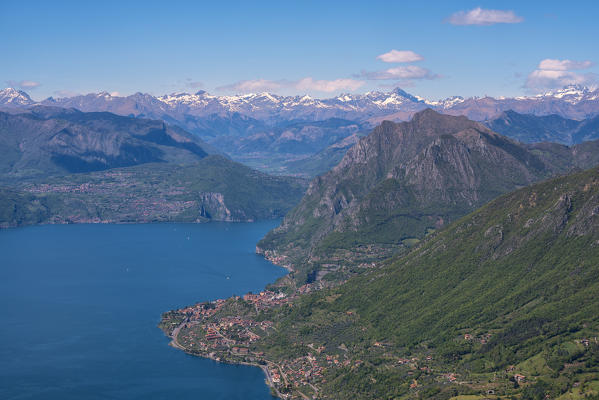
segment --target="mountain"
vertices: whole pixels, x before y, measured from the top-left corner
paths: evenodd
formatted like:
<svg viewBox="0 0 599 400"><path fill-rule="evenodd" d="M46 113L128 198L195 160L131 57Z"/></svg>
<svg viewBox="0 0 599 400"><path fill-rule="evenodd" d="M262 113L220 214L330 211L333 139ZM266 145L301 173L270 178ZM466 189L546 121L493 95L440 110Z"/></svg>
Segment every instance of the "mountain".
<svg viewBox="0 0 599 400"><path fill-rule="evenodd" d="M564 118L554 114L546 116L537 116L530 114L521 114L512 110L508 110L500 114L498 117L486 122L487 126L494 131L524 143L545 142L552 142L566 144L572 144L572 135L578 126L580 121Z"/></svg>
<svg viewBox="0 0 599 400"><path fill-rule="evenodd" d="M0 113L0 146L3 156L0 162L0 173L21 176L40 174L59 174L67 172L86 172L153 162L168 162L187 163L196 162L207 155L211 148L197 137L188 133L177 127L169 126L160 121L119 116L106 112L86 113L71 109L41 106L37 106L19 114Z"/></svg>
<svg viewBox="0 0 599 400"><path fill-rule="evenodd" d="M105 92L55 99L50 97L40 103L47 105L78 109L82 111L108 111L118 114L165 120L169 122L177 121L183 127L193 132L196 121L204 118L217 116L229 118L236 113L271 125L290 120L318 121L333 118L340 118L355 121L372 121L376 124L381 122L380 118L407 120L414 113L428 107L452 115L465 115L471 119L483 121L493 118L504 111L511 110L524 114L545 115L555 114L572 119L585 119L599 114L599 90L572 85L564 88L533 96L524 96L512 98L475 97L469 98L454 96L438 101L433 101L412 95L398 88L388 92L370 92L363 94L344 94L326 99L319 99L308 96L282 96L266 93L225 96L214 96L202 90L194 94L178 93L156 97L148 94L138 93L125 97L113 96ZM25 94L27 100L22 105L31 105L31 99ZM1 92L14 93L15 89L6 89Z"/></svg>
<svg viewBox="0 0 599 400"><path fill-rule="evenodd" d="M352 134L343 123L337 128L330 125L330 121L347 121L363 131L378 125L384 120L407 121L416 113L428 107L448 115L464 115L473 120L485 121L496 118L501 113L510 110L520 113L540 116L557 115L563 118L581 120L599 115L599 91L579 86L569 87L535 96L508 98L477 97L469 98L454 96L438 101L433 101L412 95L398 88L388 92L375 91L362 94L342 94L330 98L320 99L307 96L281 96L269 93L218 96L202 91L195 93L176 93L161 96L139 93L124 97L103 92L60 98L49 98L40 102L33 102L24 92L20 95L13 89L4 89L11 97L22 96L10 106L0 102L0 108L10 112L40 104L52 107L74 108L84 112L108 112L125 116L161 120L172 126L179 126L236 160L268 172L282 174L296 173L305 176L312 176L317 169L310 169L310 158L337 141ZM307 130L318 129L322 140L314 140L309 136L295 134L302 129ZM292 137L288 137L290 123L296 124ZM553 136L549 130L537 136ZM294 166L287 167L287 161L294 162ZM299 170L303 164L309 170ZM562 139L562 143L571 144Z"/></svg>
<svg viewBox="0 0 599 400"><path fill-rule="evenodd" d="M356 144L363 135L356 133L341 139L322 150L308 157L297 160L293 160L285 162L285 170L292 174L296 174L309 177L314 177L326 173L339 163L345 154L352 146Z"/></svg>
<svg viewBox="0 0 599 400"><path fill-rule="evenodd" d="M170 126L161 121L121 116L106 112L89 112L46 106L34 106L18 112L0 112L0 150L4 156L0 159L0 227L42 223L157 222L253 221L257 219L280 218L301 198L306 186L305 180L288 177L273 177L227 159L197 137L176 126Z"/></svg>
<svg viewBox="0 0 599 400"><path fill-rule="evenodd" d="M219 148L229 148L234 150L232 154L239 155L260 152L269 152L273 154L288 154L292 155L303 154L314 154L338 141L364 130L362 124L342 119L333 118L325 120L312 122L302 121L292 121L278 125L271 129L265 129L258 133L241 137L223 134L210 143Z"/></svg>
<svg viewBox="0 0 599 400"><path fill-rule="evenodd" d="M202 90L194 94L178 93L156 97L148 94L138 93L125 97L115 96L105 92L61 98L48 98L40 103L45 105L79 109L86 112L99 111L108 111L116 114L164 120L169 123L176 122L193 133L195 124L204 118L218 116L227 119L237 114L272 125L289 120L317 121L335 118L364 122L370 120L380 123L379 118L408 120L413 113L429 107L441 112L453 115L465 115L474 120L488 120L509 109L523 114L545 115L557 114L565 118L582 119L599 114L599 90L574 85L534 96L524 96L513 98L474 97L468 98L453 96L443 100L433 101L412 95L398 88L388 92L370 92L363 94L344 94L326 99L319 99L308 96L282 96L266 93L225 96L214 96ZM0 92L0 99L18 99L10 102L24 106L34 103L27 94L8 88ZM9 100L1 100L0 105L9 104ZM198 131L202 130L200 121Z"/></svg>
<svg viewBox="0 0 599 400"><path fill-rule="evenodd" d="M0 108L22 107L31 105L35 103L26 92L18 90L11 88L7 88L0 91Z"/></svg>
<svg viewBox="0 0 599 400"><path fill-rule="evenodd" d="M576 85L572 85L561 89L548 92L534 96L524 96L512 98L502 97L498 98L488 97L479 98L475 97L446 105L442 101L439 105L435 102L430 103L436 110L451 115L465 115L474 120L481 121L493 118L504 111L511 110L524 114L530 114L542 116L555 114L568 119L583 119L593 117L599 113L599 88L594 90Z"/></svg>
<svg viewBox="0 0 599 400"><path fill-rule="evenodd" d="M497 118L484 122L488 127L494 131L524 143L545 142L552 142L566 144L575 144L587 141L599 139L599 117L595 117L587 120L580 121L564 118L558 115L537 116L530 114L521 114L511 110L501 113Z"/></svg>
<svg viewBox="0 0 599 400"><path fill-rule="evenodd" d="M499 399L516 398L529 400L558 399L597 399L599 394L599 169L595 168L542 182L502 196L441 230L431 234L409 252L370 266L362 273L337 286L314 291L314 284L304 285L294 292L266 291L207 302L164 313L159 327L173 340L173 345L191 354L231 363L250 363L265 368L273 394L289 399Z"/></svg>
<svg viewBox="0 0 599 400"><path fill-rule="evenodd" d="M78 109L85 111L108 111L119 114L157 118L167 115L186 124L186 119L191 120L215 115L226 116L236 113L258 120L267 121L272 124L292 120L300 120L317 121L332 118L355 119L364 119L370 116L387 114L401 107L412 110L424 106L424 102L398 88L388 93L372 92L362 95L342 94L336 97L327 99L318 99L307 96L283 96L267 93L263 93L229 96L214 96L202 90L194 94L178 93L156 97L146 94L138 93L126 97L112 96L106 92L56 99L51 98L43 101L42 104Z"/></svg>
<svg viewBox="0 0 599 400"><path fill-rule="evenodd" d="M582 121L577 128L573 135L572 141L575 143L581 143L585 141L589 141L599 139L599 115L596 117Z"/></svg>
<svg viewBox="0 0 599 400"><path fill-rule="evenodd" d="M313 180L300 204L286 216L281 225L259 242L257 250L270 258L296 269L292 275L297 283L338 275L349 265L379 260L416 243L427 234L468 213L504 193L576 167L590 167L599 161L596 141L571 148L557 144L521 144L494 132L482 124L463 117L447 116L428 109L414 115L412 121L401 123L384 122L349 150L339 164L329 172Z"/></svg>
<svg viewBox="0 0 599 400"><path fill-rule="evenodd" d="M274 334L252 346L280 365L293 364L293 359L311 354L319 362L327 356L338 358L338 366L328 367L322 378L311 378L319 390L318 398L343 398L366 399L409 397L444 399L461 394L507 396L520 395L525 399L562 398L598 398L599 344L596 339L599 333L599 213L599 169L588 171L544 182L501 197L437 234L432 235L411 252L350 281L338 288L308 295L293 304L292 310L281 310L265 317L275 321ZM568 392L574 397L558 397Z"/></svg>
<svg viewBox="0 0 599 400"><path fill-rule="evenodd" d="M356 143L352 138L362 136L367 132L367 128L364 124L337 118L331 118L323 121L290 121L266 128L259 132L241 137L230 135L222 135L215 138L209 143L217 148L222 149L235 160L269 173L286 174L295 174L312 178L315 174L325 172L336 164L335 158L337 162L349 147L350 143ZM320 166L312 164L311 158L318 158L331 150L338 156L325 160Z"/></svg>
<svg viewBox="0 0 599 400"><path fill-rule="evenodd" d="M0 227L16 226L45 223L117 223L239 221L280 218L300 200L307 183L301 179L286 177L275 177L262 173L218 155L208 155L193 163L147 163L134 166L60 176L41 177L6 181L0 188Z"/></svg>

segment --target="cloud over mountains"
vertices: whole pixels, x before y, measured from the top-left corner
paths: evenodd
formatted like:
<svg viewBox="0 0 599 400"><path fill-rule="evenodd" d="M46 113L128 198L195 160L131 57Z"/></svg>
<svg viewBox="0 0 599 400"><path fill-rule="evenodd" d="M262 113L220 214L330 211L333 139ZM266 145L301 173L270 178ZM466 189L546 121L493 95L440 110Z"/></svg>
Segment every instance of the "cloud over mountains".
<svg viewBox="0 0 599 400"><path fill-rule="evenodd" d="M597 82L597 75L590 72L585 73L575 72L576 71L587 69L593 66L592 62L587 60L583 61L575 61L566 59L562 60L556 59L544 59L539 64L536 69L529 74L525 83L524 87L533 91L543 91L541 90L560 88L569 85L591 85Z"/></svg>
<svg viewBox="0 0 599 400"><path fill-rule="evenodd" d="M6 81L6 82L8 86L18 88L24 90L29 89L27 90L31 90L41 86L41 83L35 81L27 80L16 81L12 80L11 80Z"/></svg>
<svg viewBox="0 0 599 400"><path fill-rule="evenodd" d="M247 80L241 81L228 85L220 86L215 89L221 92L250 93L265 91L276 91L282 89L294 89L302 91L313 91L330 93L342 90L354 91L364 85L364 81L348 78L342 78L331 80L317 80L311 77L307 77L294 81L284 80L269 80L263 79Z"/></svg>
<svg viewBox="0 0 599 400"><path fill-rule="evenodd" d="M460 11L453 14L446 20L453 25L492 25L502 23L510 24L524 22L523 18L517 15L512 11L485 9L478 7L468 11Z"/></svg>
<svg viewBox="0 0 599 400"><path fill-rule="evenodd" d="M419 61L423 60L422 56L414 52L409 50L405 51L399 51L394 49L386 53L377 56L377 60L378 59L384 62L391 63L403 63Z"/></svg>

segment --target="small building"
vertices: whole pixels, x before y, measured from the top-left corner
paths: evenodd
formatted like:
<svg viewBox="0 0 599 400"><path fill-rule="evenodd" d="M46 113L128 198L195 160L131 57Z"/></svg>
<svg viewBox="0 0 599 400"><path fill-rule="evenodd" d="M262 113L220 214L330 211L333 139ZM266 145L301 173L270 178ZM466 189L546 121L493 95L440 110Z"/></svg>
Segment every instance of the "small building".
<svg viewBox="0 0 599 400"><path fill-rule="evenodd" d="M524 375L520 374L515 374L514 376L514 380L519 383L525 382L526 381L526 377Z"/></svg>

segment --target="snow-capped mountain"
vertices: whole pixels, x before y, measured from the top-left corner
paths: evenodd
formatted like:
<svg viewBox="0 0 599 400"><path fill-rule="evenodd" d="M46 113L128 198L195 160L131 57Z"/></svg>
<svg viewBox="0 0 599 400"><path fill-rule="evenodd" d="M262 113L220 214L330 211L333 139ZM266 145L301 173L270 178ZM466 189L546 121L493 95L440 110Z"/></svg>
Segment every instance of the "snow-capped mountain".
<svg viewBox="0 0 599 400"><path fill-rule="evenodd" d="M560 99L569 103L576 104L582 101L597 100L599 97L599 91L597 91L597 88L591 88L579 85L572 85L559 89L553 90L534 96L534 98L549 98Z"/></svg>
<svg viewBox="0 0 599 400"><path fill-rule="evenodd" d="M340 118L355 121L376 121L387 118L395 120L409 119L413 113L428 107L448 114L463 115L476 120L486 120L510 109L523 113L539 115L557 114L567 118L582 119L599 113L599 90L577 86L571 86L539 95L511 98L476 97L466 98L455 96L443 100L433 101L412 95L398 88L388 92L375 91L362 94L341 94L332 98L320 99L306 96L282 96L265 92L230 96L216 96L203 91L195 93L176 93L156 97L148 94L138 93L125 97L115 96L105 92L54 99L49 97L40 104L74 108L84 111L109 111L117 114L162 119L193 131L198 119L216 116L227 119L236 114L271 125L291 120L317 121L332 118ZM35 104L26 93L11 88L0 91L0 105L27 106Z"/></svg>
<svg viewBox="0 0 599 400"><path fill-rule="evenodd" d="M149 94L139 93L124 97L104 92L61 98L50 98L35 103L26 93L12 89L0 90L0 108L11 112L37 105L77 109L84 112L105 111L120 115L162 120L197 135L214 147L238 160L260 168L267 166L274 168L272 160L298 160L317 154L329 154L330 149L352 135L360 136L368 133L372 127L384 120L400 121L410 119L415 112L428 108L450 115L464 115L473 120L488 121L509 110L522 114L533 114L539 116L555 114L565 118L580 120L599 115L599 90L576 86L572 86L538 95L513 98L474 97L466 98L455 96L435 101L412 95L398 88L389 92L375 91L362 94L345 93L334 97L322 99L307 96L282 96L265 92L228 96L216 96L203 91L195 93L174 93L157 97ZM310 167L310 171L324 172L331 166L321 161L314 162L321 170ZM278 172L285 171L288 165L276 166Z"/></svg>
<svg viewBox="0 0 599 400"><path fill-rule="evenodd" d="M576 85L571 85L561 89L549 91L539 95L510 98L504 97L495 98L491 97L460 99L453 104L442 107L434 107L445 113L453 115L465 115L474 120L487 120L495 117L505 111L512 110L522 114L530 114L542 116L555 114L565 118L581 120L599 114L599 89L584 87ZM449 99L444 101L447 105Z"/></svg>
<svg viewBox="0 0 599 400"><path fill-rule="evenodd" d="M31 105L35 103L29 96L28 94L23 91L18 90L11 88L7 88L0 91L0 106L14 107L18 107Z"/></svg>
<svg viewBox="0 0 599 400"><path fill-rule="evenodd" d="M400 109L414 111L427 107L424 102L398 88L390 93L372 92L360 95L344 94L330 99L319 99L308 96L281 96L269 93L248 94L229 96L214 96L202 90L194 94L186 93L176 93L155 97L148 94L137 93L126 97L113 96L105 92L56 99L50 98L40 102L43 104L78 109L84 111L107 111L119 114L163 119L169 122L185 121L217 115L224 118L237 114L272 124L292 120L302 120L315 121L336 118L362 121L374 116L390 114ZM191 126L183 126L192 130Z"/></svg>

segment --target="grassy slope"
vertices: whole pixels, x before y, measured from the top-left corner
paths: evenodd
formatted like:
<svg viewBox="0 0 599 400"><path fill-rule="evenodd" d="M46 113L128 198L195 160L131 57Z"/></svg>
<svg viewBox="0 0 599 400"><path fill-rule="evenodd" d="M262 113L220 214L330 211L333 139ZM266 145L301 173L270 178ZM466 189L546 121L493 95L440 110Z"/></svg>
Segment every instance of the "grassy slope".
<svg viewBox="0 0 599 400"><path fill-rule="evenodd" d="M324 345L328 351L335 352L342 343L349 349L349 358L366 361L360 366L331 371L321 396L332 398L391 398L395 397L448 398L459 393L483 394L490 389L509 395L519 394L526 398L544 398L545 394L575 396L577 382L589 388L599 379L599 346L592 342L589 347L582 346L575 340L598 337L599 328L599 170L595 169L538 184L501 197L429 238L406 256L389 262L386 266L353 279L340 287L303 297L299 303L270 317L278 320L279 334L260 344L272 358L281 359L310 352L304 344ZM433 374L418 372L419 386L409 390L408 385L415 377L396 365L397 357L409 357L430 355L433 361L428 362L435 372L457 372L463 384L444 384ZM515 372L526 374L530 382L521 386L509 381L511 375L504 372L509 365L515 365ZM486 343L462 340L465 333L485 339ZM376 340L388 345L383 351L372 345Z"/></svg>

